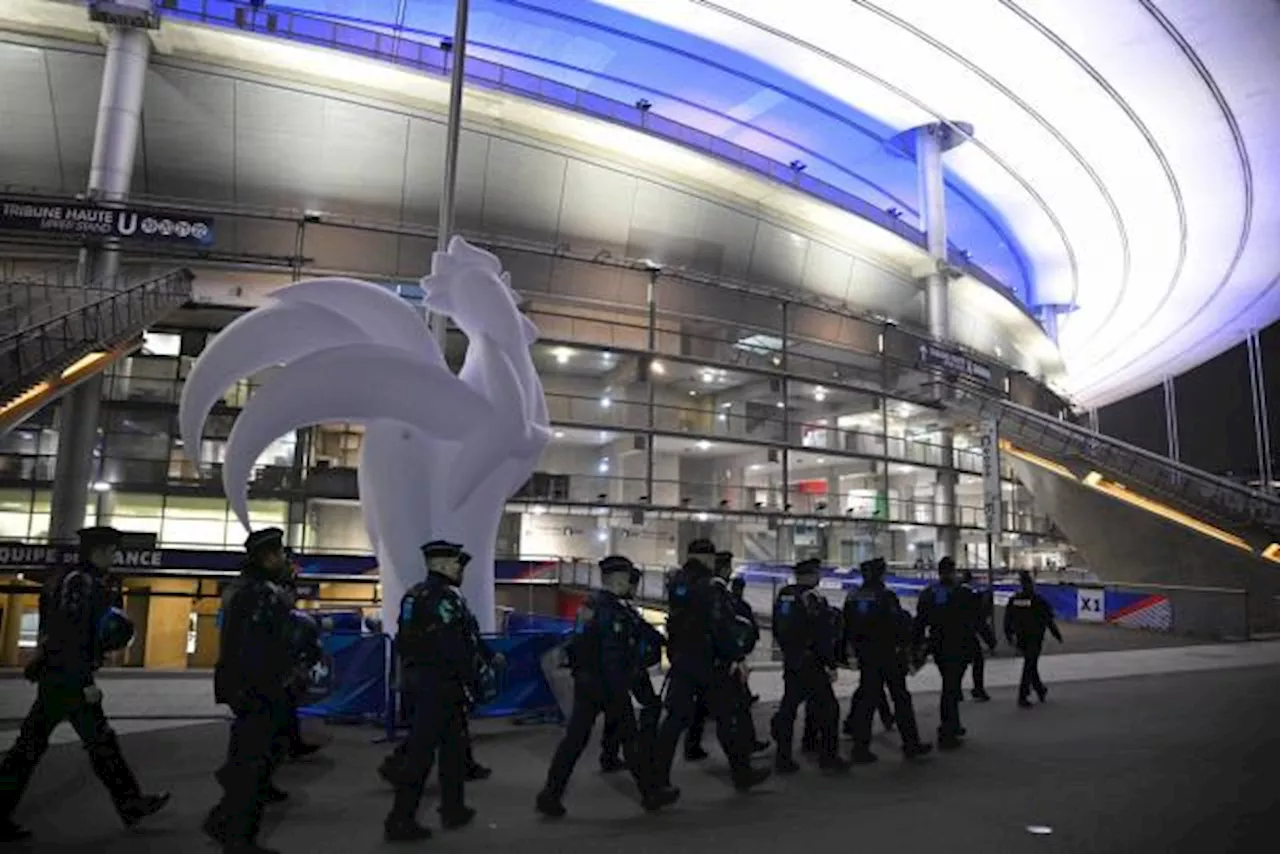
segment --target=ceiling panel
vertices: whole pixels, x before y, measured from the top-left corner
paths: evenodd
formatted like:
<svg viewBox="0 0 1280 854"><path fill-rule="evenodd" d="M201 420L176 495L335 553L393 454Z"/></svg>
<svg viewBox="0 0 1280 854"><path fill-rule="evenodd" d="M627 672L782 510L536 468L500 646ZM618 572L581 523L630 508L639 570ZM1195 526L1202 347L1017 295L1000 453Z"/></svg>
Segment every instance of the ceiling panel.
<svg viewBox="0 0 1280 854"><path fill-rule="evenodd" d="M790 287L803 279L803 273L810 242L808 238L762 220L756 232L748 274L749 280L772 286Z"/></svg>
<svg viewBox="0 0 1280 854"><path fill-rule="evenodd" d="M60 188L63 183L56 129L49 91L45 51L23 45L0 42L0 80L4 81L6 96L0 99L0 183L32 187Z"/></svg>
<svg viewBox="0 0 1280 854"><path fill-rule="evenodd" d="M62 162L63 184L62 189L71 192L84 192L88 184L100 87L99 83L103 61L100 56L68 51L47 51L46 58L49 74L48 86L52 95L58 138L58 152ZM135 169L135 187L142 182L136 177L141 173ZM145 161L139 155L134 165L139 166Z"/></svg>
<svg viewBox="0 0 1280 854"><path fill-rule="evenodd" d="M155 65L149 74L143 109L143 147L154 155L145 164L146 189L150 194L216 201L233 201L235 189L235 82L229 78L190 71L169 66Z"/></svg>
<svg viewBox="0 0 1280 854"><path fill-rule="evenodd" d="M567 159L564 155L495 137L490 141L488 165L484 190L483 227L486 232L544 243L555 243L564 185Z"/></svg>
<svg viewBox="0 0 1280 854"><path fill-rule="evenodd" d="M631 175L576 159L569 159L565 180L563 201L560 212L559 232L561 242L568 243L572 251L606 251L619 258L626 255L637 190L637 179Z"/></svg>

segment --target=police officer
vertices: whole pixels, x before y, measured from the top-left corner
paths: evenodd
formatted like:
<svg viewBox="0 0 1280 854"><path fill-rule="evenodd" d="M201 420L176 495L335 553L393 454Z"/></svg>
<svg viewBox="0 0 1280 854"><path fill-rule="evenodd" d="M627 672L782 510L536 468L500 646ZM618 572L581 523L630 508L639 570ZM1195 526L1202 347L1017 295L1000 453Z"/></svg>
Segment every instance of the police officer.
<svg viewBox="0 0 1280 854"><path fill-rule="evenodd" d="M308 743L302 738L301 725L298 709L305 691L306 676L319 658L314 644L300 642L295 650L297 657L299 674L290 685L289 700L289 712L278 749L283 755L279 758L302 759L312 755L320 749L319 745ZM291 553L286 549L286 572L277 586L284 601L292 611L296 606L298 597L297 581L298 567Z"/></svg>
<svg viewBox="0 0 1280 854"><path fill-rule="evenodd" d="M654 689L649 671L660 663L662 652L666 642L662 634L648 622L633 604L642 576L641 568L633 566L629 574L629 583L624 599L635 628L640 637L638 666L633 678L631 693L641 709L637 723L637 752L646 763L651 763L654 743L661 713L661 699ZM618 729L610 718L606 717L602 734L600 764L603 773L612 773L628 767L621 755L622 746Z"/></svg>
<svg viewBox="0 0 1280 854"><path fill-rule="evenodd" d="M881 557L861 563L862 586L847 595L844 607L844 624L848 646L856 655L860 672L860 682L855 698L853 737L854 741L853 762L860 764L874 762L878 758L870 750L872 719L886 688L892 697L899 731L901 735L904 757L913 758L929 753L933 746L920 742L911 696L906 686L900 651L912 641L912 628L909 615L905 614L895 593L887 588L884 581L887 566Z"/></svg>
<svg viewBox="0 0 1280 854"><path fill-rule="evenodd" d="M416 816L425 785L438 751L441 800L439 811L442 826L447 829L461 828L474 820L475 810L464 804L466 708L477 699L486 699L484 685L492 680L476 623L458 587L462 582L464 553L460 545L438 540L423 545L428 577L405 593L400 606L397 642L402 657L404 686L412 698L413 716L403 762L392 775L396 788L394 803L384 823L384 838L390 842L412 841L430 838L430 830L418 824Z"/></svg>
<svg viewBox="0 0 1280 854"><path fill-rule="evenodd" d="M37 683L37 695L13 746L0 761L0 841L16 841L30 836L11 819L41 758L48 749L51 732L64 720L72 724L88 754L93 771L108 789L119 817L128 828L161 809L169 801L169 794L144 794L120 750L120 745L102 709L102 692L95 684L94 673L102 664L104 654L124 648L132 638L134 628L122 611L114 607L108 575L121 534L110 527L91 527L79 531L79 563L54 573L40 593L38 647L34 658L23 672L28 680Z"/></svg>
<svg viewBox="0 0 1280 854"><path fill-rule="evenodd" d="M794 773L800 769L792 756L795 720L800 704L810 704L814 715L814 733L817 743L820 766L825 771L838 772L848 770L848 763L838 756L837 725L839 710L832 686L838 657L839 638L833 635L828 603L816 590L821 574L819 559L809 558L797 564L794 570L795 582L780 589L773 608L773 631L783 653L784 694L773 720L773 732L777 745L775 768L779 773Z"/></svg>
<svg viewBox="0 0 1280 854"><path fill-rule="evenodd" d="M282 799L282 793L273 792L270 784L276 739L286 726L290 708L289 687L296 668L290 610L276 586L284 579L287 568L281 528L266 528L251 533L245 543L247 557L239 577L224 590L220 632L220 651L214 677L215 701L229 706L234 713L226 759L216 776L225 793L206 817L202 830L229 852L256 854L269 851L256 843L264 802Z"/></svg>
<svg viewBox="0 0 1280 854"><path fill-rule="evenodd" d="M730 578L729 587L736 613L742 618L750 621L758 637L760 632L757 618L751 605L745 598L745 578L740 575ZM764 750L769 746L769 742L756 740L755 745L756 751ZM749 704L753 705L759 700L759 696L750 692L748 683L748 690Z"/></svg>
<svg viewBox="0 0 1280 854"><path fill-rule="evenodd" d="M975 641L973 648L973 657L970 663L973 685L971 695L975 701L982 702L990 701L991 697L985 689L985 659L981 643ZM973 593L979 604L980 620L990 627L994 612L994 604L992 592L978 588L971 570L966 569L961 574L961 583ZM995 653L994 631L987 633L992 642L989 646L990 653Z"/></svg>
<svg viewBox="0 0 1280 854"><path fill-rule="evenodd" d="M698 694L705 694L709 713L717 721L717 737L730 764L732 780L738 791L746 791L770 777L768 769L754 769L750 763L751 746L741 724L741 702L740 675L747 648L756 641L750 624L738 620L726 589L711 582L716 550L710 540L698 539L689 544L687 561L668 583L668 653L670 664L665 702L668 713L660 726L655 749L655 786L669 786L671 768L678 742L694 716Z"/></svg>
<svg viewBox="0 0 1280 854"><path fill-rule="evenodd" d="M749 623L754 637L746 651L747 657L753 651L759 636L759 626L753 611L742 595L745 583L740 578L731 580L733 555L730 551L718 551L715 556L712 582L727 589L734 613L741 622ZM739 725L744 728L747 743L751 745L752 752L759 752L769 747L769 742L760 740L757 736L750 710L753 700L749 683L749 670L744 661L739 682L743 695L741 704L737 707L739 712ZM694 717L685 739L685 757L687 761L701 761L709 755L701 744L708 712L705 697L700 697ZM739 582L736 592L732 581Z"/></svg>
<svg viewBox="0 0 1280 854"><path fill-rule="evenodd" d="M1036 592L1033 579L1027 571L1020 571L1019 578L1021 589L1012 596L1006 607L1003 630L1007 640L1021 651L1023 656L1023 665L1018 694L1018 706L1025 708L1031 707L1028 696L1033 689L1042 704L1047 698L1047 689L1040 677L1038 663L1043 647L1045 631L1049 631L1062 644L1063 638L1056 624L1052 608L1046 600Z"/></svg>
<svg viewBox="0 0 1280 854"><path fill-rule="evenodd" d="M562 799L574 767L588 743L597 716L602 715L620 745L641 794L644 807L651 810L674 802L679 795L674 789L653 787L649 759L638 754L637 727L631 700L637 674L642 668L644 636L624 598L631 585L632 561L616 554L599 562L603 587L592 592L578 613L573 637L568 647L574 682L574 701L567 728L553 756L544 785L535 802L536 811L556 819L566 814Z"/></svg>
<svg viewBox="0 0 1280 854"><path fill-rule="evenodd" d="M467 782L474 782L486 780L492 775L492 770L480 764L475 758L468 717L464 717L463 741L465 746L465 766L464 777ZM399 743L392 753L385 757L378 770L379 776L386 782L394 786L397 778L402 775L401 771L407 755L409 743L407 738ZM491 670L501 665L500 656L495 654L482 642L478 651L479 655L484 659L483 666ZM464 572L471 559L471 555L465 551L461 551L458 557L460 568ZM406 694L403 698L408 719L412 719L412 697ZM468 610L472 620L470 629L475 635L480 636L479 624Z"/></svg>
<svg viewBox="0 0 1280 854"><path fill-rule="evenodd" d="M960 721L959 704L962 698L962 679L965 668L972 657L980 635L990 645L994 644L991 628L981 620L981 607L976 595L959 583L953 558L947 556L940 560L937 568L939 580L920 593L915 624L915 644L932 655L942 677L942 691L940 700L939 749L950 750L963 746L964 729Z"/></svg>

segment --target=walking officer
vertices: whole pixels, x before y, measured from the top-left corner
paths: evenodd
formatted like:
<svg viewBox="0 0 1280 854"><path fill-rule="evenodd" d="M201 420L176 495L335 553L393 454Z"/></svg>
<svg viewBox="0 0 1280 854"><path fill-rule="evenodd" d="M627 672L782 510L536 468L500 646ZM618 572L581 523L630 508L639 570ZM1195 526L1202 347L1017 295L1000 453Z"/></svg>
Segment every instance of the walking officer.
<svg viewBox="0 0 1280 854"><path fill-rule="evenodd" d="M305 691L305 679L295 679L291 685L289 695L290 704L282 739L276 748L282 755L277 759L303 759L317 752L321 746L303 741L300 717L298 713ZM298 598L298 567L291 554L286 549L286 570L282 579L277 586L283 599L291 611L296 607ZM299 668L308 673L318 658L313 658L315 651L312 644L299 643L296 650L299 654Z"/></svg>
<svg viewBox="0 0 1280 854"><path fill-rule="evenodd" d="M1038 663L1043 647L1046 629L1062 644L1063 638L1056 624L1052 608L1046 600L1036 592L1031 575L1025 571L1020 571L1019 578L1021 589L1012 596L1006 607L1003 630L1007 640L1022 652L1023 664L1018 695L1018 706L1025 708L1031 707L1028 696L1033 689L1042 704L1047 698L1047 689L1040 678Z"/></svg>
<svg viewBox="0 0 1280 854"><path fill-rule="evenodd" d="M224 790L223 797L207 816L203 825L204 832L222 846L225 853L254 854L270 851L256 844L264 803L272 799L270 779L274 764L274 741L287 725L290 708L289 687L296 667L292 638L291 611L277 587L287 571L281 528L266 528L251 533L245 543L247 557L239 577L224 590L220 632L220 650L214 677L215 700L230 707L235 716L232 722L226 760L215 775Z"/></svg>
<svg viewBox="0 0 1280 854"><path fill-rule="evenodd" d="M102 665L104 655L129 645L134 628L122 611L115 607L108 575L121 534L110 527L92 527L79 531L79 563L54 573L41 590L39 605L39 631L36 655L23 671L27 679L37 684L37 696L20 729L16 742L0 762L0 841L18 841L30 835L10 819L48 747L51 733L64 719L73 726L89 756L93 771L107 788L120 820L129 828L166 806L169 794L143 794L102 708L102 691L95 685L94 672Z"/></svg>
<svg viewBox="0 0 1280 854"><path fill-rule="evenodd" d="M740 723L743 694L738 684L746 650L755 640L751 625L737 618L727 590L711 581L716 549L710 541L701 538L689 544L687 560L668 584L668 653L670 665L665 703L668 714L659 729L655 751L655 786L669 786L671 769L679 740L693 718L699 693L705 696L710 714L717 722L717 737L729 762L734 786L740 791L747 791L771 776L768 769L754 769L750 763L751 745Z"/></svg>
<svg viewBox="0 0 1280 854"><path fill-rule="evenodd" d="M821 769L831 772L847 771L849 764L839 757L837 727L839 711L832 685L837 663L839 638L832 633L833 623L828 614L829 605L816 589L820 576L820 560L810 557L794 566L795 582L779 590L773 611L773 631L783 653L784 695L773 719L773 733L777 746L775 769L780 773L794 773L800 769L792 756L795 721L800 704L807 704L813 711L814 735Z"/></svg>
<svg viewBox="0 0 1280 854"><path fill-rule="evenodd" d="M940 700L939 749L950 750L963 746L964 729L960 721L959 704L962 698L962 681L965 668L971 660L980 635L990 645L995 645L990 626L982 622L980 602L972 591L959 584L953 559L948 556L940 560L937 568L939 580L920 593L915 624L915 646L925 648L933 657L942 677L942 691Z"/></svg>
<svg viewBox="0 0 1280 854"><path fill-rule="evenodd" d="M994 603L992 591L979 588L975 582L974 576L971 570L966 569L960 574L961 582L975 597L979 604L979 618L984 625L991 626L994 613ZM971 695L976 702L989 702L991 698L985 687L985 659L981 643L975 642L973 646L973 657L970 663L973 686ZM989 652L995 653L995 639L993 630L986 633L990 639Z"/></svg>
<svg viewBox="0 0 1280 854"><path fill-rule="evenodd" d="M638 754L637 727L631 700L637 672L641 671L644 637L624 599L631 584L632 562L623 556L609 556L600 562L602 588L593 591L579 610L573 636L568 648L574 683L573 706L565 734L556 749L544 785L535 802L537 812L556 819L566 814L562 800L576 763L587 746L596 718L601 715L621 746L626 763L636 781L645 809L653 810L674 802L679 794L669 787L659 790L651 785L652 775L649 759Z"/></svg>
<svg viewBox="0 0 1280 854"><path fill-rule="evenodd" d="M432 832L418 823L416 815L427 779L438 753L441 800L439 812L444 829L462 828L473 820L476 811L465 804L466 709L476 699L486 699L483 686L493 683L477 625L459 589L467 556L460 545L438 540L423 545L428 577L405 593L400 606L397 642L402 660L404 687L412 697L413 717L402 763L394 770L395 800L384 824L384 836L388 843L428 839Z"/></svg>
<svg viewBox="0 0 1280 854"><path fill-rule="evenodd" d="M872 722L877 706L882 704L885 688L892 697L896 721L902 740L904 757L913 758L929 753L933 746L920 741L911 696L906 686L901 649L911 643L912 629L909 615L905 614L895 593L887 588L884 581L886 565L881 557L860 564L864 584L848 594L844 608L844 624L848 646L856 656L860 672L860 683L856 692L853 719L854 763L864 764L876 761L876 755L870 751Z"/></svg>
<svg viewBox="0 0 1280 854"><path fill-rule="evenodd" d="M639 659L630 692L640 707L637 723L637 752L647 766L651 766L654 745L661 714L661 699L653 687L650 670L659 665L666 641L662 634L646 620L633 603L642 577L642 569L633 565L629 578L629 586L623 597L639 637ZM622 744L614 722L606 717L602 734L600 764L603 773L612 773L628 767L621 755Z"/></svg>

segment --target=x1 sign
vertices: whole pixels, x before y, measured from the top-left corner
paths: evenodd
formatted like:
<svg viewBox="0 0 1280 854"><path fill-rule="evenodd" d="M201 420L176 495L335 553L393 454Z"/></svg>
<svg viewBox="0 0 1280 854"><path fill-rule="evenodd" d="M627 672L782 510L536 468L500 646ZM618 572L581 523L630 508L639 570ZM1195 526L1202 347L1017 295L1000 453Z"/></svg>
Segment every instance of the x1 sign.
<svg viewBox="0 0 1280 854"><path fill-rule="evenodd" d="M1105 622L1104 590L1099 588L1078 588L1077 593L1077 620L1084 622Z"/></svg>

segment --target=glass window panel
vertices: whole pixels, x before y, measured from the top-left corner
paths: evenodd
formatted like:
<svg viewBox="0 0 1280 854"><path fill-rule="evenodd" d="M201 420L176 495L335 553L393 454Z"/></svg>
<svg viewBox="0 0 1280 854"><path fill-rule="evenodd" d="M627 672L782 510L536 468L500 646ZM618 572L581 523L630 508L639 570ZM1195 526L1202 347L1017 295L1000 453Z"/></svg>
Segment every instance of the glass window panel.
<svg viewBox="0 0 1280 854"><path fill-rule="evenodd" d="M31 520L31 512L13 512L5 510L0 510L0 540L24 540L28 538Z"/></svg>
<svg viewBox="0 0 1280 854"><path fill-rule="evenodd" d="M146 331L143 335L143 355L173 357L178 356L181 350L182 338L181 334Z"/></svg>

